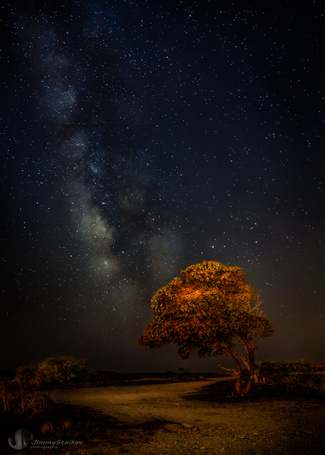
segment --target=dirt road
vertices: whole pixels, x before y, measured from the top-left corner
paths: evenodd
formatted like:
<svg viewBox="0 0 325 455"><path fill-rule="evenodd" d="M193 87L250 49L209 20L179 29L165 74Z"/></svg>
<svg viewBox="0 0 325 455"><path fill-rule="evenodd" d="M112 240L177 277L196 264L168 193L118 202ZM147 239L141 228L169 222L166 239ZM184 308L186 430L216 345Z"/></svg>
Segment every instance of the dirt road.
<svg viewBox="0 0 325 455"><path fill-rule="evenodd" d="M194 424L201 421L199 415L205 419L208 417L209 413L205 408L198 407L197 412L185 412L194 408L190 402L186 402L185 397L191 394L198 393L202 387L212 384L223 379L218 378L207 381L171 383L161 384L136 385L119 387L121 386L116 386L97 388L87 388L69 391L57 391L51 395L56 401L63 402L75 405L82 405L87 406L107 414L117 419L122 423L129 425L138 425L155 419L162 420L171 421L183 424ZM212 415L215 416L214 409Z"/></svg>
<svg viewBox="0 0 325 455"><path fill-rule="evenodd" d="M52 397L56 402L88 407L109 415L115 419L117 423L114 428L108 429L102 439L88 440L87 445L71 453L98 455L106 454L155 454L159 455L222 454L279 454L283 455L294 454L325 454L325 438L324 434L325 408L322 403L311 401L276 401L218 402L213 399L213 387L218 387L219 378L201 381L107 387L97 388L86 388L68 391L52 391Z"/></svg>

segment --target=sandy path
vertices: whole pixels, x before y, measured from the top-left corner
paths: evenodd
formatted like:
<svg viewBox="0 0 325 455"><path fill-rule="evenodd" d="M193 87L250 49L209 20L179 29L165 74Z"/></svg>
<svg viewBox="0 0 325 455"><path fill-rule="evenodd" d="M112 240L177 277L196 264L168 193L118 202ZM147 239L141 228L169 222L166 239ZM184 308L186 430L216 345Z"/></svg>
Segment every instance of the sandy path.
<svg viewBox="0 0 325 455"><path fill-rule="evenodd" d="M76 405L83 405L107 414L126 424L139 424L156 419L182 423L192 424L198 418L195 412L189 413L185 411L193 408L193 404L189 401L185 399L185 397L198 392L203 386L210 385L218 381L224 380L224 378L216 378L214 379L191 382L122 386L115 386L95 388L88 388L66 391L56 391L51 394L54 401ZM201 414L204 409L200 409Z"/></svg>
<svg viewBox="0 0 325 455"><path fill-rule="evenodd" d="M311 401L280 401L282 400L235 402L220 403L202 396L202 387L224 380L224 377L202 381L122 386L115 386L96 388L87 388L65 391L53 391L51 395L55 402L88 407L104 413L116 419L116 423L103 440L98 441L99 449L94 446L94 440L75 453L85 455L121 454L154 455L224 454L231 455L273 455L277 454L282 455L323 455L325 451L325 435L324 431L325 409L323 403ZM147 431L145 425L159 422L160 427L155 430ZM113 437L119 440L113 445Z"/></svg>

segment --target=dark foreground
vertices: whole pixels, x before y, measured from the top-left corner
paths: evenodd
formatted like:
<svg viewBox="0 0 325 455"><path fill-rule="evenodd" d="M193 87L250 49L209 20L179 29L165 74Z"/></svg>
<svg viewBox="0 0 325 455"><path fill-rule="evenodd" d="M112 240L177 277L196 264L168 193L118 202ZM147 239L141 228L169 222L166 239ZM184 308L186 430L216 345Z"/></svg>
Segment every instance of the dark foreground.
<svg viewBox="0 0 325 455"><path fill-rule="evenodd" d="M24 421L6 422L1 423L1 454L16 454L20 452L8 446L6 438L13 435L18 426L32 430L34 438L31 446L22 453L41 453L99 455L131 454L142 455L146 454L169 455L210 454L259 454L304 455L325 453L325 410L324 401L317 399L301 399L297 397L284 398L273 394L264 389L247 398L238 398L231 396L229 383L217 378L199 381L150 383L133 381L127 385L67 390L56 390L49 393L56 404L50 418L39 419L29 422Z"/></svg>

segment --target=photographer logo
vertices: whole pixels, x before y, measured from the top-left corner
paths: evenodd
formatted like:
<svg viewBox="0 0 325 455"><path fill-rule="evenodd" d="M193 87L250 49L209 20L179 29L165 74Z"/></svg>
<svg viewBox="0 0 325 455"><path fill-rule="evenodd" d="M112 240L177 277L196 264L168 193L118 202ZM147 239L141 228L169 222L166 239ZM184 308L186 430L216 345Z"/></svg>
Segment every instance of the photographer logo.
<svg viewBox="0 0 325 455"><path fill-rule="evenodd" d="M33 438L33 436L32 431L21 428L15 432L14 438L8 438L8 442L10 446L14 449L18 450L22 450L27 448L30 446L30 442Z"/></svg>
<svg viewBox="0 0 325 455"><path fill-rule="evenodd" d="M36 449L57 449L62 446L75 446L82 445L84 441L76 440L64 440L60 439L52 440L44 440L34 439L33 434L30 430L25 429L21 428L15 432L14 438L8 438L8 442L11 447L16 450L20 451L28 448L29 450Z"/></svg>

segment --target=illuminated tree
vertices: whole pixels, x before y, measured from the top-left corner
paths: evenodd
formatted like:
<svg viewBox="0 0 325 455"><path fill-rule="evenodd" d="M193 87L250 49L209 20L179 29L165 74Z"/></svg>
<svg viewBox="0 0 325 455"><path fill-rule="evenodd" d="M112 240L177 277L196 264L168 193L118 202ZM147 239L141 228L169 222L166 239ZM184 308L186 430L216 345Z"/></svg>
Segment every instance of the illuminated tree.
<svg viewBox="0 0 325 455"><path fill-rule="evenodd" d="M228 267L214 261L206 261L202 263L193 265L181 272L182 279L176 278L167 285L158 290L151 301L154 318L148 325L138 341L139 345L157 348L172 342L176 343L179 347L179 354L183 359L187 359L192 351L197 349L200 357L209 356L214 356L218 364L223 368L217 360L218 356L225 355L233 360L236 367L232 370L236 376L235 390L239 394L245 394L249 392L255 379L255 347L254 343L256 339L270 336L274 331L270 322L259 310L261 302L259 296L246 281L243 270L238 267Z"/></svg>

